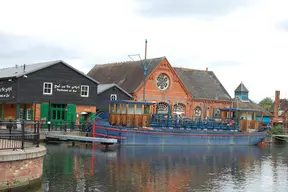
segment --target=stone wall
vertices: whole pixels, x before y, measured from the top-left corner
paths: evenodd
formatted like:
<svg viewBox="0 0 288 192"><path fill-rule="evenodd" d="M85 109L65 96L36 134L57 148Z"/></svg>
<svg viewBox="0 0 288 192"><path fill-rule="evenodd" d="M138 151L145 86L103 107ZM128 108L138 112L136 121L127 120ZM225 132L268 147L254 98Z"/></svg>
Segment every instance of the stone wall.
<svg viewBox="0 0 288 192"><path fill-rule="evenodd" d="M46 153L46 149L43 145L38 148L34 147L33 148L25 149L25 151L19 150L21 151L14 151L10 150L0 151L0 190L18 187L20 186L27 185L41 179L42 175L43 167L43 158Z"/></svg>

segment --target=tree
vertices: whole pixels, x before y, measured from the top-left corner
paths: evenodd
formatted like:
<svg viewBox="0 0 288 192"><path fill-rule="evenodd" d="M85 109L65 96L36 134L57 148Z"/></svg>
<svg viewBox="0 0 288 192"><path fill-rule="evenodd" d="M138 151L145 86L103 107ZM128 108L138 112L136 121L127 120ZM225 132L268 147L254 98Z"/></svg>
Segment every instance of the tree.
<svg viewBox="0 0 288 192"><path fill-rule="evenodd" d="M280 135L284 134L284 130L283 125L277 124L279 125L275 125L268 131L268 135Z"/></svg>
<svg viewBox="0 0 288 192"><path fill-rule="evenodd" d="M267 97L266 97L260 101L259 104L259 105L268 111L269 111L271 107L272 107L274 102L273 101L271 98Z"/></svg>

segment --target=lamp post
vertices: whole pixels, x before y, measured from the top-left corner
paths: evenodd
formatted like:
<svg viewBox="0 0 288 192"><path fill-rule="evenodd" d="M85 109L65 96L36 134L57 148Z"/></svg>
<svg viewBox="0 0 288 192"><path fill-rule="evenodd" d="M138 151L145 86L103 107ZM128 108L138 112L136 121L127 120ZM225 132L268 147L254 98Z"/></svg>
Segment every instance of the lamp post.
<svg viewBox="0 0 288 192"><path fill-rule="evenodd" d="M139 54L129 55L127 56L137 64L140 65L140 66L143 70L144 79L143 80L143 101L146 101L146 85L147 71L153 59L152 58L148 64L147 63L147 38L145 41L145 56L143 61L142 61L140 56ZM136 62L133 58L133 56L138 56L140 60L140 62Z"/></svg>

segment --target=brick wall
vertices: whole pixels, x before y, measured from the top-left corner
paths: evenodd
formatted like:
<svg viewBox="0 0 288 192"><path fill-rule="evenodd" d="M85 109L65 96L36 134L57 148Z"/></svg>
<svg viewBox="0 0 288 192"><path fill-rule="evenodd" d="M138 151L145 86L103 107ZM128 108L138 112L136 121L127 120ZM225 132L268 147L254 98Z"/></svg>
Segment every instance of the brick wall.
<svg viewBox="0 0 288 192"><path fill-rule="evenodd" d="M21 160L16 161L0 162L0 190L26 185L37 179L41 178L42 174L43 164L43 157L36 157L38 158Z"/></svg>
<svg viewBox="0 0 288 192"><path fill-rule="evenodd" d="M77 120L76 118L76 123L79 123L80 117L79 113L82 112L91 112L96 113L96 107L94 106L82 106L78 105L80 106L76 106L76 112L78 115Z"/></svg>
<svg viewBox="0 0 288 192"><path fill-rule="evenodd" d="M187 91L171 66L167 60L163 60L153 72L151 73L146 82L146 100L150 101L163 102L170 103L173 111L173 105L177 103L181 103L185 105L185 109L186 115L190 117L194 115L194 109L201 104L202 108L202 117L204 117L203 108L204 104L207 104L209 106L208 115L213 117L214 108L225 108L230 106L231 102L222 101L202 100L193 100L192 96ZM169 88L164 91L158 89L157 84L157 76L162 73L166 74L169 78L170 82ZM133 95L136 100L141 101L143 97L143 87L141 86Z"/></svg>
<svg viewBox="0 0 288 192"><path fill-rule="evenodd" d="M9 104L4 104L4 119L9 118L7 117L12 117L16 118L16 112L17 110L16 103L13 103ZM32 104L26 104L26 108L32 108L34 111L34 105ZM24 108L25 105L24 104L20 104L20 108ZM0 104L0 110L2 110L2 104ZM0 117L1 119L1 115Z"/></svg>
<svg viewBox="0 0 288 192"><path fill-rule="evenodd" d="M186 108L189 104L189 100L191 100L191 97L182 84L182 83L171 66L168 62L167 60L163 60L159 65L150 75L147 81L146 82L146 100L150 101L163 102L170 103L172 106L177 103L181 103L185 105ZM162 73L163 73L169 77L169 86L167 90L163 91L158 89L157 84L157 77ZM136 100L140 100L141 101L143 97L143 87L140 87L133 95L135 96Z"/></svg>
<svg viewBox="0 0 288 192"><path fill-rule="evenodd" d="M208 106L207 107L207 116L212 117L213 117L214 113L214 109L219 108L229 108L231 104L231 102L221 101L202 100L193 100L191 106L191 113L194 114L194 108L201 105L202 109L202 118L206 117L205 116L205 112L204 105Z"/></svg>

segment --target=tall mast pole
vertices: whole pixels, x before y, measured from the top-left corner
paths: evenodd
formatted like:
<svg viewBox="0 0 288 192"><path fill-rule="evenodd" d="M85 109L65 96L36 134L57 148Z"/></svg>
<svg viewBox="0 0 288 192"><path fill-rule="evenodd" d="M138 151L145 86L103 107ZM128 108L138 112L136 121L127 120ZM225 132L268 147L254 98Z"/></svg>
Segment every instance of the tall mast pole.
<svg viewBox="0 0 288 192"><path fill-rule="evenodd" d="M147 71L148 67L146 62L147 56L147 38L145 41L145 55L143 65L144 73L143 88L143 101L146 101L146 96L145 98L146 92L146 83Z"/></svg>
<svg viewBox="0 0 288 192"><path fill-rule="evenodd" d="M143 101L146 101L146 85L147 71L149 67L153 60L154 59L150 59L149 63L147 63L147 39L145 39L145 55L144 60L142 60L139 54L136 54L128 55L129 58L135 62L135 64L138 64L142 69L143 67L143 74L144 72L143 79L144 77L143 82ZM133 57L134 56L138 56L140 60L139 62L134 60Z"/></svg>

